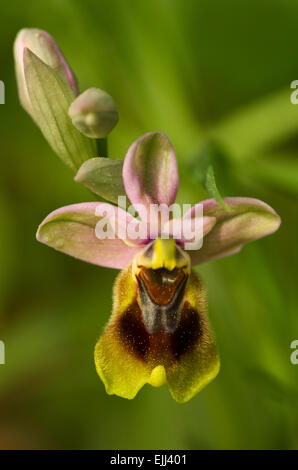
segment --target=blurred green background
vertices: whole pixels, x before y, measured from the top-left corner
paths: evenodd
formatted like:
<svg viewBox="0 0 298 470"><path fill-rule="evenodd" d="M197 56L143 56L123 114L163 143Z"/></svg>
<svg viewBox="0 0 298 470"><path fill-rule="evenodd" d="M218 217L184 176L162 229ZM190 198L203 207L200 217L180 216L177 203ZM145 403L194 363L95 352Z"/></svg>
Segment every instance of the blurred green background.
<svg viewBox="0 0 298 470"><path fill-rule="evenodd" d="M298 366L290 363L290 342L298 337L297 293L298 107L290 103L290 82L298 78L298 2L294 0L71 0L21 1L11 0L1 4L0 53L0 78L6 84L6 104L0 106L1 138L0 207L0 338L6 344L6 365L0 365L0 448L119 449L298 449ZM223 196L246 196L260 198L272 205L282 218L281 229L273 235L246 246L240 254L205 264L198 268L208 288L210 317L216 333L222 364L218 378L187 404L179 405L172 400L166 387L155 389L146 385L133 402L107 395L96 373L93 362L93 347L111 311L112 287L117 271L92 266L66 256L35 242L36 227L50 211L67 204L91 200L91 193L73 181L73 175L53 153L37 128L19 105L14 74L12 47L16 32L23 27L36 27L47 30L54 36L78 77L81 91L91 86L103 88L113 96L119 108L120 122L109 138L110 156L122 158L131 142L146 131L161 130L166 132L177 150L181 180L179 199L190 204L204 197L197 184L192 170L206 141L215 143L214 164L219 188Z"/></svg>

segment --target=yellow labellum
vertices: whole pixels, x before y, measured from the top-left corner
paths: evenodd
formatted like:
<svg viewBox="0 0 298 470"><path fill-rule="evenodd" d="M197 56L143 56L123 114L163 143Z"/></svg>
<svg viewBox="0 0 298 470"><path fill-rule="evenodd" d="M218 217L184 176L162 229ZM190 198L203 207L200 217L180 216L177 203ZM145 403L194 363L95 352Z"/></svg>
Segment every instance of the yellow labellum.
<svg viewBox="0 0 298 470"><path fill-rule="evenodd" d="M132 264L119 273L114 289L114 302L112 315L95 348L95 362L97 371L104 384L108 394L114 394L129 399L134 398L140 389L147 383L154 387L159 387L166 384L173 398L180 403L185 403L216 377L220 365L214 337L208 320L206 292L202 282L195 272L190 269L188 255L172 240L157 239L136 256Z"/></svg>

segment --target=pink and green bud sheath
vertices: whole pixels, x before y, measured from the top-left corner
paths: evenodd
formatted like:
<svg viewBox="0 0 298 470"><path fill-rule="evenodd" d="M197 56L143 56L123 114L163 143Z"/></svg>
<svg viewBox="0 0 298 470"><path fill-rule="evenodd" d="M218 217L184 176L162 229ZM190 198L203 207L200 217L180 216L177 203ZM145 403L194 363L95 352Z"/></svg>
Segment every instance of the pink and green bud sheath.
<svg viewBox="0 0 298 470"><path fill-rule="evenodd" d="M24 50L27 48L46 64L58 73L63 80L68 83L74 94L78 95L78 87L76 78L55 40L50 34L42 30L34 28L27 28L21 30L16 37L14 45L14 53L18 90L21 103L25 110L34 118L27 87L24 70Z"/></svg>

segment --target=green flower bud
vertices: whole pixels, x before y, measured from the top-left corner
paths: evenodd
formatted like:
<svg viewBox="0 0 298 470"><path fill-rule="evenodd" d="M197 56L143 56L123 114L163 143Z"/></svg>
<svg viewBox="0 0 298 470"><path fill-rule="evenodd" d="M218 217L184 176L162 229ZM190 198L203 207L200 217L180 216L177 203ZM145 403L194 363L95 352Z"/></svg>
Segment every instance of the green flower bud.
<svg viewBox="0 0 298 470"><path fill-rule="evenodd" d="M68 112L73 124L80 132L89 137L94 138L103 138L108 135L118 122L118 112L114 101L110 95L102 90L94 87L88 89L76 98L71 105Z"/></svg>

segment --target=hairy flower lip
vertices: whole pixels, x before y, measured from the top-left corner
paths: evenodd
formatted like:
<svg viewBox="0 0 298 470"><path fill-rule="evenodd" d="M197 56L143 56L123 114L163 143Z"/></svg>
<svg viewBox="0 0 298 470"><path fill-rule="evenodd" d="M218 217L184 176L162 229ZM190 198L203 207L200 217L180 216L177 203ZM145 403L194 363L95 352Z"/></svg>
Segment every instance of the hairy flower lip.
<svg viewBox="0 0 298 470"><path fill-rule="evenodd" d="M205 291L196 274L192 272L187 286L183 303L183 309L178 326L174 331L168 332L161 330L150 332L145 328L139 304L136 297L136 284L132 277L131 266L121 272L116 280L113 312L110 320L99 340L95 349L95 362L97 371L104 383L108 394L115 394L124 398L130 399L134 398L140 388L147 383L157 387L165 383L174 399L181 403L187 402L202 388L208 384L217 374L219 370L219 360L213 336L206 314L206 306Z"/></svg>

